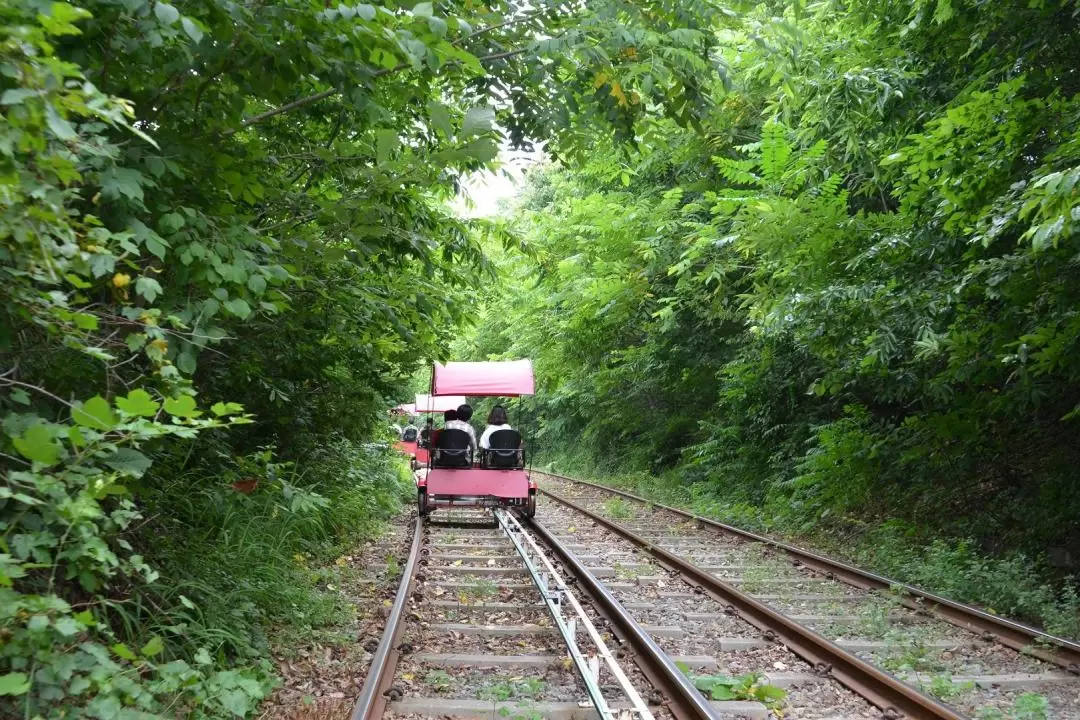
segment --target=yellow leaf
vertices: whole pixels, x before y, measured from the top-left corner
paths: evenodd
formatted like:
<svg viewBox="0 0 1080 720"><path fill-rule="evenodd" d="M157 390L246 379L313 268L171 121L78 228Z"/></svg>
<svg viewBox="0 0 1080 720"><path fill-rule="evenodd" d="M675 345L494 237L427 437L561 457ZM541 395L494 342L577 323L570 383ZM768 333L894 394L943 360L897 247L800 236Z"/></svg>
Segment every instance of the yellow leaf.
<svg viewBox="0 0 1080 720"><path fill-rule="evenodd" d="M411 673L403 673L401 677L402 677L402 679L408 682L408 681L412 681L415 677L415 675Z"/></svg>
<svg viewBox="0 0 1080 720"><path fill-rule="evenodd" d="M385 599L383 602L383 606L386 607L391 607L393 602L389 599Z"/></svg>
<svg viewBox="0 0 1080 720"><path fill-rule="evenodd" d="M612 87L610 94L617 99L618 104L623 107L629 107L629 103L620 83L616 81L612 82Z"/></svg>
<svg viewBox="0 0 1080 720"><path fill-rule="evenodd" d="M598 89L608 82L610 75L606 72L598 72L594 78L594 87Z"/></svg>
<svg viewBox="0 0 1080 720"><path fill-rule="evenodd" d="M116 273L112 279L112 283L115 288L121 289L128 286L131 280L130 276L124 273Z"/></svg>

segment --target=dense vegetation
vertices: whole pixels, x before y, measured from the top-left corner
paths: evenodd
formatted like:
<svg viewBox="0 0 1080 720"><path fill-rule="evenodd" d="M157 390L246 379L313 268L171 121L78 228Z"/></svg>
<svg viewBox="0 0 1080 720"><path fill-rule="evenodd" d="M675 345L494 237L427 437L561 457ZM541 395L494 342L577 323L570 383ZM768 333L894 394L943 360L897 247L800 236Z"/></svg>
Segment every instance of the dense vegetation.
<svg viewBox="0 0 1080 720"><path fill-rule="evenodd" d="M295 0L14 1L0 7L0 461L0 715L49 718L222 717L249 715L274 681L268 647L341 614L309 560L332 560L392 512L403 484L399 466L378 446L385 408L401 399L418 362L443 355L452 336L474 356L534 356L541 376L541 438L548 453L578 452L578 466L641 472L655 487L739 519L796 532L826 529L889 540L873 561L906 569L947 568L925 581L1076 633L1069 602L1043 583L1048 548L1064 576L1080 549L1077 424L1080 420L1080 275L1076 247L1080 169L1080 17L1065 0L978 0L715 3L704 0L349 4ZM457 218L446 209L465 174L493 165L500 145L542 140L559 165L536 174L516 225ZM458 331L476 312L480 320L468 340Z"/></svg>
<svg viewBox="0 0 1080 720"><path fill-rule="evenodd" d="M692 130L661 123L639 137L637 153L615 143L602 145L579 167L538 171L518 211L532 257L509 257L502 263L509 280L487 296L475 351L479 355L532 356L540 365L543 447L567 471L635 474L632 481L735 520L785 531L855 539L863 561L965 599L1041 621L1074 637L1080 630L1077 597L1066 578L1080 557L1080 303L1080 202L1080 25L1075 2L842 2L763 4L721 35L724 72L711 87L711 111Z"/></svg>
<svg viewBox="0 0 1080 720"><path fill-rule="evenodd" d="M226 717L251 713L272 682L267 633L297 634L337 613L307 561L332 559L385 518L399 496L398 464L370 445L420 358L437 356L467 305L460 298L491 275L480 243L508 238L496 224L461 221L445 209L462 176L493 161L501 134L515 142L542 137L567 157L584 151L594 130L628 139L647 117L666 115L688 124L707 112L715 13L707 4L669 2L506 5L469 2L354 4L297 0L14 1L0 8L0 407L0 716L53 718ZM631 101L594 83L617 62L641 83Z"/></svg>

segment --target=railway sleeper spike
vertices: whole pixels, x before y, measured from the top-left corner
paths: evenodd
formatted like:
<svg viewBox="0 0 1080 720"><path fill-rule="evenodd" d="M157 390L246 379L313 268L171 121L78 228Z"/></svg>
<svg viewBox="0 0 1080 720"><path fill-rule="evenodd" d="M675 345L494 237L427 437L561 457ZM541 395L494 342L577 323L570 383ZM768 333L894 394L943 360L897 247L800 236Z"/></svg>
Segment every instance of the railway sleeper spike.
<svg viewBox="0 0 1080 720"><path fill-rule="evenodd" d="M724 611L726 615L733 616L737 616L740 614L738 609L735 605L731 604L724 605Z"/></svg>
<svg viewBox="0 0 1080 720"><path fill-rule="evenodd" d="M816 662L813 670L816 675L824 677L830 676L832 674L833 668L832 664L824 662Z"/></svg>
<svg viewBox="0 0 1080 720"><path fill-rule="evenodd" d="M398 645L396 649L399 653L403 655L407 655L412 653L414 649L413 645L407 641Z"/></svg>
<svg viewBox="0 0 1080 720"><path fill-rule="evenodd" d="M391 701L395 702L401 700L405 694L405 690L399 684L394 684L382 694Z"/></svg>
<svg viewBox="0 0 1080 720"><path fill-rule="evenodd" d="M993 643L997 641L998 637L992 632L988 630L983 630L979 635L980 639L988 643Z"/></svg>
<svg viewBox="0 0 1080 720"><path fill-rule="evenodd" d="M1071 663L1064 668L1070 673L1076 675L1080 675L1080 664L1076 663Z"/></svg>
<svg viewBox="0 0 1080 720"><path fill-rule="evenodd" d="M882 710L882 717L886 720L904 720L905 716L897 708L890 706Z"/></svg>
<svg viewBox="0 0 1080 720"><path fill-rule="evenodd" d="M766 641L772 643L778 642L779 639L777 633L771 629L767 629L762 632L761 637Z"/></svg>
<svg viewBox="0 0 1080 720"><path fill-rule="evenodd" d="M379 643L379 639L372 638L367 641L363 646L364 650L368 652L373 653L378 649Z"/></svg>

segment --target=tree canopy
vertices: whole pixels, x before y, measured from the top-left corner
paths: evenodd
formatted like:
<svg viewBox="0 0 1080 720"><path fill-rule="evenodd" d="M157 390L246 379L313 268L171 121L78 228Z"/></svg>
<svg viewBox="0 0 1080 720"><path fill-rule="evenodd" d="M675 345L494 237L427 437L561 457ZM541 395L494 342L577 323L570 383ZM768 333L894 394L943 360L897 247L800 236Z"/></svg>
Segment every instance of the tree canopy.
<svg viewBox="0 0 1080 720"><path fill-rule="evenodd" d="M537 359L544 448L656 474L677 467L675 482L730 509L766 507L792 527L891 521L915 532L976 537L990 550L1079 550L1076 423L1080 421L1080 282L1076 249L1080 163L1078 7L1063 0L784 1L392 2L19 0L0 6L0 467L0 713L49 718L222 717L251 714L272 683L268 631L318 622L318 578L304 558L334 554L393 510L401 486L390 458L371 446L420 362L459 354ZM461 219L447 208L467 174L497 166L499 150L542 142L553 162L534 177L514 219Z"/></svg>

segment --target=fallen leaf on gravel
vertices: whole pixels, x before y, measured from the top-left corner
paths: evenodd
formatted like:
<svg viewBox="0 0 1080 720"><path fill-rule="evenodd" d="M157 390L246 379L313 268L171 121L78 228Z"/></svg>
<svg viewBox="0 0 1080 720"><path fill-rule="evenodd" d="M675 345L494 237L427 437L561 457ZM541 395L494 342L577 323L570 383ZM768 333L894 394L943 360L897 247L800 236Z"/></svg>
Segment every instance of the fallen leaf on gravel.
<svg viewBox="0 0 1080 720"><path fill-rule="evenodd" d="M782 662L778 661L773 663L774 669L781 671L787 670L788 666Z"/></svg>
<svg viewBox="0 0 1080 720"><path fill-rule="evenodd" d="M414 674L410 673L404 673L401 677L404 681L408 682L414 680L415 676Z"/></svg>

